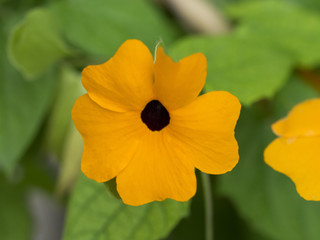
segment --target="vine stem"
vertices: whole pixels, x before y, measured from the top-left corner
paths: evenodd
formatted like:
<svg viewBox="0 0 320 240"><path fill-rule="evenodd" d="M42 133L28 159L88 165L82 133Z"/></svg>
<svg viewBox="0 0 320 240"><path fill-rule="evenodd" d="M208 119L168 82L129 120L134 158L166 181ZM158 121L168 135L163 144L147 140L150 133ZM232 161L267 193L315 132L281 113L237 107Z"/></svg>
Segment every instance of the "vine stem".
<svg viewBox="0 0 320 240"><path fill-rule="evenodd" d="M212 190L210 181L210 177L208 174L201 172L201 176L203 188L204 199L205 221L205 240L212 240L214 239L213 234L213 201Z"/></svg>

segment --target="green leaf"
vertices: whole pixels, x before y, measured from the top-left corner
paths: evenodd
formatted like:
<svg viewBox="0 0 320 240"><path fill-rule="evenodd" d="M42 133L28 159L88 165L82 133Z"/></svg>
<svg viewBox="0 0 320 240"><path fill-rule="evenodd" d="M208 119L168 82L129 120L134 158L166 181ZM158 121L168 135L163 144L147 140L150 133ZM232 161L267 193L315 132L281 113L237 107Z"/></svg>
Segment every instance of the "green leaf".
<svg viewBox="0 0 320 240"><path fill-rule="evenodd" d="M214 208L213 212L214 226L213 225L214 233L214 239L231 240L238 240L242 239L249 240L270 240L258 234L251 229L241 217L237 214L235 209L230 202L224 197L220 197L215 190L215 181L213 181L213 198ZM166 238L166 240L200 240L205 239L205 230L206 226L205 221L205 209L203 195L202 182L198 180L197 187L197 194L192 199L190 213L190 217L183 219L175 229L171 232L170 237ZM212 176L211 179L219 178L219 176ZM198 173L196 177L200 177ZM201 172L197 171L195 172L199 173Z"/></svg>
<svg viewBox="0 0 320 240"><path fill-rule="evenodd" d="M122 201L113 197L102 183L98 183L81 175L75 188L69 204L68 212L64 235L64 240L85 240L92 239L96 240L105 239L112 239L149 240L160 239L166 237L173 228L178 223L180 219L188 215L189 209L189 202L182 203L171 200L166 200L162 202L154 202L137 207L129 206L122 203Z"/></svg>
<svg viewBox="0 0 320 240"><path fill-rule="evenodd" d="M249 109L243 109L236 131L236 137L239 143L239 147L240 161L236 168L231 172L219 178L218 186L221 193L229 197L232 201L241 215L258 231L272 239L281 240L299 240L303 239L316 240L320 237L320 202L306 201L299 196L292 181L286 176L273 170L273 169L264 163L263 156L263 152L265 148L275 137L272 133L271 128L271 124L282 116L283 118L294 105L306 99L319 96L303 82L293 78L289 83L277 96L273 103L262 102Z"/></svg>
<svg viewBox="0 0 320 240"><path fill-rule="evenodd" d="M26 149L30 144L41 125L41 123L52 98L55 87L55 75L50 72L41 78L41 81L27 82L9 63L6 55L4 39L5 41L5 35L0 32L0 116L0 167L9 174L12 170Z"/></svg>
<svg viewBox="0 0 320 240"><path fill-rule="evenodd" d="M10 59L15 67L19 70L29 79L33 79L42 74L54 63L69 53L68 52L67 47L60 37L58 29L55 20L49 11L45 9L36 9L29 12L24 20L13 28L9 40L9 53Z"/></svg>
<svg viewBox="0 0 320 240"><path fill-rule="evenodd" d="M2 176L0 176L0 190L1 194L0 201L0 233L1 239L12 240L29 240L31 233L31 220L27 209L26 202L26 197L24 191L20 187L12 185L4 180Z"/></svg>
<svg viewBox="0 0 320 240"><path fill-rule="evenodd" d="M64 65L60 70L58 79L59 81L58 92L56 98L54 102L54 106L49 117L48 127L46 132L47 136L46 142L48 150L53 154L60 156L66 135L68 130L71 126L72 121L71 117L71 113L73 105L76 99L85 93L85 91L81 84L81 74L68 66Z"/></svg>
<svg viewBox="0 0 320 240"><path fill-rule="evenodd" d="M320 1L316 0L295 0L295 2L314 11L315 11L315 10L319 12L320 10ZM285 1L289 2L292 0L287 0Z"/></svg>
<svg viewBox="0 0 320 240"><path fill-rule="evenodd" d="M72 122L68 130L64 140L61 157L61 163L59 171L59 174L56 187L56 193L61 196L71 190L75 183L78 176L80 172L80 166L81 158L83 150L83 139L78 131Z"/></svg>
<svg viewBox="0 0 320 240"><path fill-rule="evenodd" d="M305 9L297 4L280 1L269 0L271 1L248 2L237 4L229 8L229 13L234 17L240 20L242 23L237 31L240 35L249 37L263 44L268 44L279 51L285 53L293 59L296 63L305 67L314 67L320 63L320 16L314 13L313 11Z"/></svg>
<svg viewBox="0 0 320 240"><path fill-rule="evenodd" d="M316 0L278 0L278 2L291 3L299 4L302 7L308 8L309 9L316 10L320 11L320 1ZM246 2L244 3L251 2L264 2L260 0L208 0L211 2L221 8L222 10L227 9L228 9L230 5L237 3L239 3ZM268 0L263 0L266 1L270 1Z"/></svg>
<svg viewBox="0 0 320 240"><path fill-rule="evenodd" d="M47 137L46 141L47 149L61 161L60 169L56 187L57 194L61 196L72 188L80 171L80 162L83 149L83 141L81 135L76 129L71 118L71 113L73 105L76 99L85 93L85 89L81 86L81 74L73 69L69 65L64 65L61 69L59 78L60 82L57 95L54 104L54 106L50 115L47 130Z"/></svg>
<svg viewBox="0 0 320 240"><path fill-rule="evenodd" d="M117 190L117 187L116 178L114 178L104 183L108 190L109 190L110 194L114 196L115 198L120 199L121 199L121 198Z"/></svg>
<svg viewBox="0 0 320 240"><path fill-rule="evenodd" d="M145 0L89 0L65 0L53 6L54 12L61 22L61 26L67 39L76 46L86 51L91 54L99 56L110 57L114 52L125 40L133 38L140 39L152 49L161 38L167 43L177 38L181 33L174 22L170 21L168 17L157 8L149 1Z"/></svg>
<svg viewBox="0 0 320 240"><path fill-rule="evenodd" d="M248 42L246 38L241 38L235 35L229 35L217 38L204 36L202 37L190 37L182 40L170 48L170 54L177 60L196 52L202 52L207 57L208 65L208 70L206 83L205 87L207 91L223 90L228 91L237 96L244 105L249 105L262 98L269 98L273 96L277 90L281 88L287 79L291 69L291 62L286 56L267 47L261 47L261 45L253 42Z"/></svg>

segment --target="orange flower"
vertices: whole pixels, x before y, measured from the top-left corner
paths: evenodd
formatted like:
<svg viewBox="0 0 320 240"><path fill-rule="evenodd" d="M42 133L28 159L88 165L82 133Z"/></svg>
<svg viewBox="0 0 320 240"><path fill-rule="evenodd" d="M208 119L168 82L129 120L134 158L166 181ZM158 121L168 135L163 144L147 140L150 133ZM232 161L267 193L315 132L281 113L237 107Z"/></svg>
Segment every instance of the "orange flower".
<svg viewBox="0 0 320 240"><path fill-rule="evenodd" d="M276 170L287 175L295 182L298 193L307 200L320 200L320 99L312 99L299 104L292 109L287 118L280 120L271 126L275 134L280 136L270 144L266 149L264 155L266 163Z"/></svg>
<svg viewBox="0 0 320 240"><path fill-rule="evenodd" d="M238 146L234 136L234 128L240 112L239 100L228 92L220 91L207 93L197 98L205 83L206 73L206 59L203 54L198 53L183 59L177 63L172 61L163 51L160 46L157 51L155 64L149 50L143 43L137 40L128 40L119 49L113 58L104 64L86 67L82 74L82 82L88 93L77 100L73 108L72 115L74 123L84 139L84 149L81 165L81 169L86 176L99 182L105 182L116 177L117 189L124 203L132 205L140 205L156 200L160 201L169 198L181 201L187 201L195 194L196 186L195 167L206 173L221 174L231 170L238 163Z"/></svg>

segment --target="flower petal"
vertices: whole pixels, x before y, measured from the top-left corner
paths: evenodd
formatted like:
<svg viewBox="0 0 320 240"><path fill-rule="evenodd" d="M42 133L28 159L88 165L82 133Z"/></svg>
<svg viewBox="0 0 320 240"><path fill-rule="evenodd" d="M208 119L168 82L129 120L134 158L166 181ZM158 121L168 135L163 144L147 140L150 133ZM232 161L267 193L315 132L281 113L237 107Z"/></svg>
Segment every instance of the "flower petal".
<svg viewBox="0 0 320 240"><path fill-rule="evenodd" d="M99 182L105 182L115 177L121 170L125 168L137 149L138 142L143 124L138 113L134 112L119 113L104 109L90 99L90 97L86 94L77 99L72 110L72 117L76 127L81 134L84 140L84 151L82 156L81 167L82 170L86 176Z"/></svg>
<svg viewBox="0 0 320 240"><path fill-rule="evenodd" d="M237 163L239 158L238 153L238 145L234 135L234 129L240 113L241 106L237 98L228 92L220 91L211 92L201 96L195 101L183 108L171 112L171 117L169 127L171 132L175 136L178 148L182 148L193 162L196 168L206 173L213 174L221 174L231 170Z"/></svg>
<svg viewBox="0 0 320 240"><path fill-rule="evenodd" d="M142 110L149 101L153 99L153 59L149 50L141 41L135 40L128 40L124 43L123 43L114 56L110 60L103 64L89 66L84 69L82 73L82 84L88 92L90 98L104 108L115 111L123 112L129 110Z"/></svg>
<svg viewBox="0 0 320 240"><path fill-rule="evenodd" d="M165 130L158 132L152 132L148 130L144 136L140 146L132 160L128 165L117 177L117 189L124 203L135 206L144 204L153 201L161 201L167 198L174 199L178 201L187 201L195 194L196 188L196 181L194 168L188 157L183 151L176 147L175 142Z"/></svg>
<svg viewBox="0 0 320 240"><path fill-rule="evenodd" d="M296 186L298 192L305 200L320 200L320 180L319 176L320 168L320 137L307 137L305 138L279 138L273 141L266 149L264 153L265 162L275 170L285 174L293 180Z"/></svg>
<svg viewBox="0 0 320 240"><path fill-rule="evenodd" d="M272 126L273 131L279 136L289 137L310 136L320 136L320 99L311 99L313 100L308 100L301 103L295 106L290 112L287 118L282 119L278 121L274 124Z"/></svg>
<svg viewBox="0 0 320 240"><path fill-rule="evenodd" d="M155 94L157 99L169 110L177 109L193 101L198 96L204 85L207 72L207 62L205 56L201 53L194 54L183 59L179 62L173 62L171 58L164 53L163 49L160 46L157 51L155 67Z"/></svg>

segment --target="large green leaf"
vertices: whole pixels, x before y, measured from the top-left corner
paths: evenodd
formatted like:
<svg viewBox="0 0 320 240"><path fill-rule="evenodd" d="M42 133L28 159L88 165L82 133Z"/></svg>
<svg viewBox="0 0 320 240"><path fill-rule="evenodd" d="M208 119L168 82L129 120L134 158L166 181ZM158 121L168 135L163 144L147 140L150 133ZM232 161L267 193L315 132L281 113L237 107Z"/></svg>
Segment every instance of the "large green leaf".
<svg viewBox="0 0 320 240"><path fill-rule="evenodd" d="M15 165L31 142L38 129L40 128L45 113L50 103L55 87L55 82L54 75L50 72L41 78L41 81L27 82L9 63L6 55L5 46L5 35L0 31L0 116L0 168L5 170L8 173L12 171Z"/></svg>
<svg viewBox="0 0 320 240"><path fill-rule="evenodd" d="M69 41L78 47L92 54L106 57L110 57L119 46L127 39L136 38L141 40L151 48L161 39L168 43L173 40L181 34L175 23L169 20L167 16L154 6L148 0L91 0L65 0L53 6L55 13L61 21L61 25L66 36Z"/></svg>
<svg viewBox="0 0 320 240"><path fill-rule="evenodd" d="M170 48L170 53L176 60L196 52L200 52L204 53L208 61L208 70L206 84L205 86L207 91L220 90L226 90L238 97L243 104L248 105L262 98L273 96L277 90L281 88L287 79L291 69L291 62L286 56L267 47L262 47L260 44L249 42L245 38L241 38L235 35L229 35L217 38L211 37L193 37L184 39Z"/></svg>
<svg viewBox="0 0 320 240"><path fill-rule="evenodd" d="M5 181L1 175L0 177L0 190L1 194L0 201L0 233L1 239L10 240L29 240L31 233L31 220L27 209L26 202L26 197L23 190L19 187L13 185Z"/></svg>
<svg viewBox="0 0 320 240"><path fill-rule="evenodd" d="M260 42L263 44L268 44L291 57L299 65L310 67L314 67L320 63L320 16L314 13L313 11L305 9L297 4L281 1L269 0L271 1L245 2L241 4L237 4L229 8L229 13L234 17L241 20L240 26L237 33Z"/></svg>
<svg viewBox="0 0 320 240"><path fill-rule="evenodd" d="M92 239L97 240L103 239L118 240L130 239L131 240L151 240L160 239L168 235L172 228L176 226L180 219L188 215L189 209L189 202L183 203L172 200L166 200L162 202L155 202L137 207L129 206L122 203L122 201L115 198L110 194L104 184L93 181L81 175L75 188L69 204L68 212L64 235L64 240L88 240Z"/></svg>
<svg viewBox="0 0 320 240"><path fill-rule="evenodd" d="M45 9L36 9L29 12L24 20L13 28L9 41L9 50L10 58L15 67L21 71L28 79L33 79L43 73L55 62L67 54L68 54L67 48L59 35L55 20L49 11Z"/></svg>
<svg viewBox="0 0 320 240"><path fill-rule="evenodd" d="M240 214L257 230L269 237L269 239L284 240L299 240L303 239L314 240L319 239L320 233L320 202L307 202L299 196L292 181L286 176L275 171L264 163L263 156L263 152L265 148L275 137L271 131L271 123L280 118L285 116L292 106L305 99L317 96L315 92L303 83L294 78L276 98L274 103L262 102L249 109L243 109L236 131L236 136L239 143L239 147L240 161L236 168L230 173L220 177L219 186L220 191L232 200Z"/></svg>

